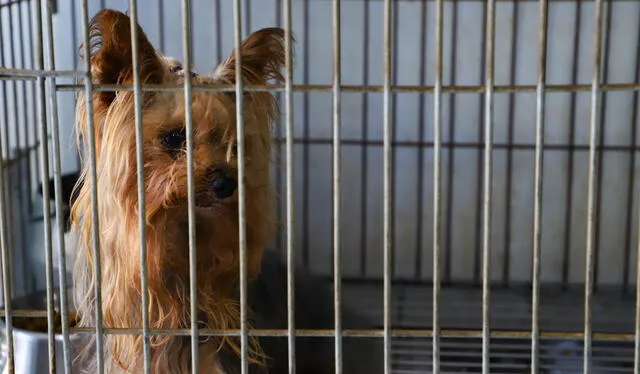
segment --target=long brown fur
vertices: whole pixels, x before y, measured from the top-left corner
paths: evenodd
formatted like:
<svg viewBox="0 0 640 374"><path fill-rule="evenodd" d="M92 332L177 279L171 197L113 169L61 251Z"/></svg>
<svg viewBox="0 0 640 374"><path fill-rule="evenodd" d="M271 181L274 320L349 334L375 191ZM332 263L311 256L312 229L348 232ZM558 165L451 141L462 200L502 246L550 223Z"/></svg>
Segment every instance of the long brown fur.
<svg viewBox="0 0 640 374"><path fill-rule="evenodd" d="M87 105L84 93L77 100L77 132L84 163L76 201L72 208L73 228L79 241L74 274L77 307L81 326L95 326L96 303L94 290L96 282L93 231L98 229L101 273L102 313L104 326L108 328L142 328L141 289L136 152L133 92L123 90L115 92L94 92L93 99L99 227L92 223L92 200L88 137ZM142 105L146 241L148 272L149 325L151 329L188 328L190 324L187 189L186 153L169 154L157 138L167 131L184 125L185 101L183 92L144 92ZM197 296L200 324L202 328L224 329L239 328L239 309L234 297L239 277L237 192L210 208L196 208ZM274 96L266 92L252 92L245 95L245 167L248 267L251 276L257 275L263 249L271 238L273 224L269 170L271 143L270 128L278 113ZM194 133L194 171L196 196L207 194L207 171L218 165L229 168L237 178L237 161L232 151L236 135L235 101L231 93L195 92L192 98L192 113ZM93 84L131 84L133 80L130 21L125 14L111 10L102 10L90 22L91 74ZM244 84L264 84L271 80L282 81L280 70L284 63L283 29L262 29L249 36L242 44ZM190 342L188 337L153 335L151 339L151 367L153 373L187 373L190 367ZM142 369L142 335L109 334L104 336L107 372L138 373ZM155 50L140 27L138 27L140 78L142 83L165 84L181 84L184 78L169 71L168 60ZM200 356L209 364L201 365L201 373L211 373L216 351L226 344L237 351L237 339L202 339ZM216 69L215 75L193 77L193 83L235 83L235 58L233 54ZM260 347L253 341L249 356L256 362L262 362ZM95 353L87 345L87 357Z"/></svg>

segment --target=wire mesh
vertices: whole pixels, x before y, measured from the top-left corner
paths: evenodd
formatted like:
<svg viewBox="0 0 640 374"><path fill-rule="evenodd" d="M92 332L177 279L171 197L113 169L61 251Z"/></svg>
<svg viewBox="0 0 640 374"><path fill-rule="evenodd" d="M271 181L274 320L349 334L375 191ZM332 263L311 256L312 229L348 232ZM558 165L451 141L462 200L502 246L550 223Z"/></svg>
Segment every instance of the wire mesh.
<svg viewBox="0 0 640 374"><path fill-rule="evenodd" d="M227 48L239 47L242 35L264 24L285 23L287 52L284 84L255 86L233 85L197 85L188 79L180 86L141 85L137 79L129 86L97 85L88 80L89 63L80 67L75 53L68 64L54 64L60 57L60 27L55 20L66 12L82 20L82 28L70 23L74 48L87 37L86 26L89 16L107 2L84 1L78 15L74 4L55 7L25 0L0 3L1 44L0 54L2 162L0 207L5 333L11 337L16 317L47 317L52 338L54 246L58 248L59 286L65 288L66 271L61 192L65 161L64 95L83 94L90 103L93 92L132 91L136 100L136 130L141 141L142 123L140 97L146 91L184 91L187 105L195 92L235 92L237 108L242 108L243 92L272 92L284 99L283 129L276 129L276 160L287 167L274 170L276 188L283 197L276 211L282 224L275 246L287 254L287 328L257 331L247 326L245 215L240 214L240 297L242 327L234 331L198 329L195 282L191 282L191 326L172 333L191 337L193 371L197 371L199 338L214 335L239 336L245 373L249 336L287 336L289 373L295 373L297 337L321 336L334 338L335 370L342 371L342 339L379 337L384 341L385 372L547 372L560 365L554 351L563 347L572 352L576 371L640 371L640 323L637 316L637 190L639 55L632 47L638 39L637 1L400 1L270 1L278 6L269 12L252 1L208 4L211 38L201 42L199 2L183 1L180 23L164 1L152 6L154 12L137 17L136 1L129 1L133 26L139 19L163 52L181 44L185 65L205 60L203 44L221 61ZM323 274L334 282L334 328L314 331L295 328L294 268L296 264ZM149 360L151 335L168 335L173 331L149 328L147 314L140 329L114 329L103 325L98 307L96 328L64 328L64 363L68 372L70 334L97 334L98 369L103 371L103 334L142 334L146 364ZM16 248L35 231L33 221L39 222L46 273L36 280L14 264ZM49 310L11 309L12 288L38 282L49 291ZM341 325L341 303L352 298L378 319L378 329L353 331ZM143 290L145 286L144 191L138 188ZM97 192L93 187L94 257L99 258ZM238 157L244 157L242 110L237 111ZM195 226L190 226L191 279L195 279ZM296 34L301 52L294 66L290 35ZM34 197L35 185L51 178L53 187L42 186L42 203ZM138 143L138 185L144 183L142 152ZM54 344L49 338L50 371L54 370ZM56 223L51 221L49 198L55 198ZM13 339L8 339L8 365L13 365ZM523 51L527 41L539 45L534 52ZM29 211L17 223L15 210ZM187 134L193 130L187 109ZM585 315L569 322L564 315ZM95 164L95 149L86 161ZM628 79L615 73L630 70ZM15 188L16 178L27 187ZM188 201L194 206L192 185ZM536 12L535 22L524 19ZM12 171L26 157L26 165Z"/></svg>

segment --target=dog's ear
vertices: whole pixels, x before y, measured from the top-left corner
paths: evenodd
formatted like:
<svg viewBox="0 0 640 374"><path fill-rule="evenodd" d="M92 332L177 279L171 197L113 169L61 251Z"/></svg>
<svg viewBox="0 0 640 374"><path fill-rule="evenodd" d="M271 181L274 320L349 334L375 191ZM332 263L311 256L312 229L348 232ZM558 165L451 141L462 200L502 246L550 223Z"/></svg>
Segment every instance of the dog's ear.
<svg viewBox="0 0 640 374"><path fill-rule="evenodd" d="M91 75L94 83L103 84L130 84L133 80L133 68L131 30L130 18L124 13L106 8L97 13L89 23L89 38L92 70ZM141 83L162 84L164 73L164 66L156 50L150 42L141 27L137 24L137 31L139 62L139 75ZM99 98L102 104L109 105L115 98L115 92L101 92Z"/></svg>
<svg viewBox="0 0 640 374"><path fill-rule="evenodd" d="M242 43L240 47L242 59L241 64L244 83L253 84L264 84L271 80L278 82L283 82L284 78L281 71L285 63L285 33L283 29L279 28L264 28L248 36ZM236 66L235 49L230 56L215 69L214 77L221 83L232 84L236 83Z"/></svg>

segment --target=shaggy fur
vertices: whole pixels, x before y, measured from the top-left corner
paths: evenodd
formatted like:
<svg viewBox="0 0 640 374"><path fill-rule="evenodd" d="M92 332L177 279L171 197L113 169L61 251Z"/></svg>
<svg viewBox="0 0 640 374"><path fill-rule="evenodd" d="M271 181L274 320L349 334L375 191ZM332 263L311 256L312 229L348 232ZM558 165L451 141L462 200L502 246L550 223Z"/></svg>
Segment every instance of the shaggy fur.
<svg viewBox="0 0 640 374"><path fill-rule="evenodd" d="M94 92L93 97L94 144L89 144L86 97L80 96L77 103L77 132L84 161L71 214L73 230L79 240L74 275L79 326L95 326L95 259L92 250L94 230L98 230L101 272L102 313L104 326L110 328L141 328L142 324L138 203L134 98L133 91L122 90L115 92ZM142 103L146 247L148 270L149 325L151 329L189 328L190 322L186 146L170 147L162 140L169 136L184 136L185 100L183 92L143 92ZM235 97L232 93L194 92L191 104L194 133L194 182L196 204L197 300L201 328L224 329L240 328L237 292L239 268L238 209L237 192L220 199L212 190L213 178L221 172L237 180ZM251 280L259 275L265 247L271 238L273 226L269 172L271 145L270 127L278 114L274 96L266 92L247 92L244 100L246 215L248 269ZM103 9L90 22L91 77L94 84L133 84L130 20L124 13ZM243 76L246 85L284 80L280 72L284 62L284 31L275 27L254 32L241 45ZM182 84L185 75L177 62L162 55L153 46L138 26L139 76L143 84ZM156 335L151 337L151 372L161 374L190 372L190 337ZM104 336L107 373L138 373L142 371L142 335L110 334ZM240 346L237 338L201 339L200 372L231 371ZM194 84L211 83L235 84L236 64L234 53L209 76L189 74ZM249 357L255 370L271 367L259 341L250 339ZM99 227L93 227L91 182L97 185ZM88 153L93 145L96 153L96 180L92 181ZM92 344L86 344L86 358L94 355Z"/></svg>

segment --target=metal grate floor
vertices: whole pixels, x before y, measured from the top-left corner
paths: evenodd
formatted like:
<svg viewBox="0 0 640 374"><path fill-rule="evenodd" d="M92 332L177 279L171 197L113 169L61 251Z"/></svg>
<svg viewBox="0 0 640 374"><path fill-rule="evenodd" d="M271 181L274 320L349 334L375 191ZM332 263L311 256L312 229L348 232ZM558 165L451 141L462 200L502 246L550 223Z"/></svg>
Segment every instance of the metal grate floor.
<svg viewBox="0 0 640 374"><path fill-rule="evenodd" d="M546 287L541 290L540 323L541 332L568 333L557 339L541 339L540 344L540 363L543 374L583 373L582 339L570 337L570 333L583 332L584 300L583 289L579 287L563 291L556 287ZM627 334L634 333L635 293L622 294L619 288L609 290L601 288L594 296L592 308L592 324L594 332ZM393 287L393 309L392 314L393 328L410 329L429 329L432 325L432 300L431 285L400 284ZM441 296L441 325L442 329L481 330L481 301L482 293L480 287L442 287ZM496 288L492 289L491 306L491 329L496 330L529 331L531 326L531 299L529 287ZM441 342L441 373L481 373L482 342L479 337L442 337ZM413 337L409 338L394 338L392 342L393 372L398 374L427 373L431 371L432 338ZM492 338L490 346L491 361L491 373L528 373L531 347L529 338ZM633 373L634 344L632 340L619 340L597 340L593 341L592 362L592 373ZM369 316L382 326L382 288L380 283L345 282L343 288L345 300L355 301Z"/></svg>

